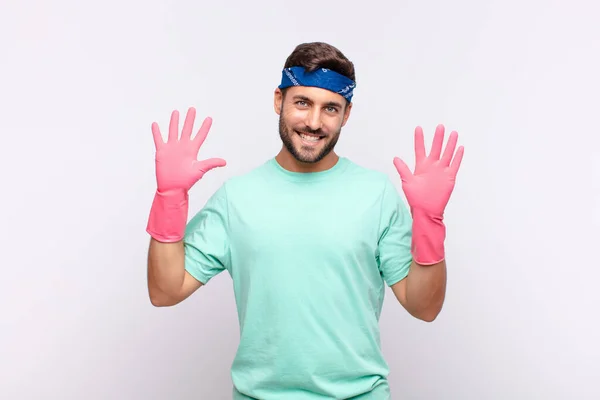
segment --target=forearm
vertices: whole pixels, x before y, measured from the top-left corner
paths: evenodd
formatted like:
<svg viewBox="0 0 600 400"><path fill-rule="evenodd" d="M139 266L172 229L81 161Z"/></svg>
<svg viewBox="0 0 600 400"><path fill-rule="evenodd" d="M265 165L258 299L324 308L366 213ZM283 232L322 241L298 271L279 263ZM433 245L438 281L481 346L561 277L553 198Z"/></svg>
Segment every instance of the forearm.
<svg viewBox="0 0 600 400"><path fill-rule="evenodd" d="M150 244L148 255L148 283L151 297L158 294L156 288L165 295L169 297L177 297L182 288L185 276L185 257L183 241L171 243L166 243L160 242L152 238Z"/></svg>
<svg viewBox="0 0 600 400"><path fill-rule="evenodd" d="M148 293L151 304L158 307L171 306L176 304L180 301L168 295L158 287L154 273L152 269L148 268Z"/></svg>
<svg viewBox="0 0 600 400"><path fill-rule="evenodd" d="M433 321L441 311L445 299L447 276L446 263L443 259L442 261L432 265L421 265L413 261L411 265L409 273L406 279L406 304L407 308L412 315L420 319L427 321Z"/></svg>
<svg viewBox="0 0 600 400"><path fill-rule="evenodd" d="M445 257L445 244L446 230L442 216L435 216L413 208L413 236L412 243L413 261L407 279L406 297L408 306L412 314L423 320L430 321L436 318L441 310L445 297L447 275Z"/></svg>

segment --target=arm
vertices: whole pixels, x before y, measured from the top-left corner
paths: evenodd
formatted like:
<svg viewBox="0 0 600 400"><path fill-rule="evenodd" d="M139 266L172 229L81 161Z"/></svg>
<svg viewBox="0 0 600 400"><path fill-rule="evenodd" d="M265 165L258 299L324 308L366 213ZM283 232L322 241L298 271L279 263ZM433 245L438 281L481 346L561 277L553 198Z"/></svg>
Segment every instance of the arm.
<svg viewBox="0 0 600 400"><path fill-rule="evenodd" d="M184 263L185 256L183 242L169 243L162 243L152 238L150 242L148 254L148 288L150 300L153 305L159 307L174 306L187 298L203 285L197 280L186 271L185 272Z"/></svg>
<svg viewBox="0 0 600 400"><path fill-rule="evenodd" d="M447 273L446 268L444 243L446 235L446 230L442 218L438 216L432 218L430 214L423 213L413 207L412 218L411 252L413 257L407 277L393 286L392 289L396 297L408 312L415 317L427 322L432 322L441 311L445 298Z"/></svg>
<svg viewBox="0 0 600 400"><path fill-rule="evenodd" d="M186 270L186 252L183 239L185 234L188 211L188 192L195 183L202 178L207 171L217 167L225 166L225 160L215 158L201 161L196 159L200 148L207 135L212 119L206 118L195 138L191 138L195 114L195 109L189 108L180 137L178 133L179 121L179 113L175 110L171 116L167 143L163 141L162 135L156 123L151 124L156 151L155 157L157 188L151 208L146 231L150 234L151 238L148 254L148 268L147 275L149 296L152 304L156 306L169 306L177 304L188 297L202 285L200 281L191 276Z"/></svg>
<svg viewBox="0 0 600 400"><path fill-rule="evenodd" d="M409 274L406 278L391 286L394 294L397 299L406 310L414 317L426 322L430 322L434 321L441 311L445 299L446 287L446 262L442 261L432 265L420 265L413 261L410 266Z"/></svg>
<svg viewBox="0 0 600 400"><path fill-rule="evenodd" d="M426 157L422 129L418 126L415 131L415 151L416 165L414 174L400 158L393 159L402 181L402 186L411 210L413 221L412 225L411 252L413 257L407 277L393 285L392 289L398 300L410 314L422 320L432 322L441 311L445 299L447 275L444 244L446 236L446 229L444 223L444 211L455 185L456 177L463 157L464 149L461 145L455 153L458 135L455 131L451 133L446 149L442 155L442 147L444 136L444 127L439 124L435 133L430 154Z"/></svg>

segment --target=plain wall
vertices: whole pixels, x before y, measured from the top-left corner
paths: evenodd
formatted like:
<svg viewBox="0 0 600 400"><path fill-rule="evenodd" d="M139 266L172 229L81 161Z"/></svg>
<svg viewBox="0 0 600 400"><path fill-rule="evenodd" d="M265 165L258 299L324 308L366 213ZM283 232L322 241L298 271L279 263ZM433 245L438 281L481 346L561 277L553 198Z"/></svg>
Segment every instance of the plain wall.
<svg viewBox="0 0 600 400"><path fill-rule="evenodd" d="M197 127L206 115L215 120L199 157L224 157L229 166L211 172L192 189L191 215L228 178L250 170L276 154L281 145L272 100L284 60L298 43L323 40L340 48L356 65L358 82L353 113L339 140L338 152L367 167L385 171L402 188L391 159L398 155L413 165L413 130L418 124L424 127L428 149L437 123L457 132L466 150L456 187L446 213L449 280L446 304L439 318L430 325L410 317L388 292L381 321L383 348L390 365L393 399L414 400L600 399L600 290L600 128L598 123L600 80L600 7L591 1L331 1L327 2L235 1L28 1L4 0L0 3L1 261L0 398L9 400L44 399L70 400L227 399L232 391L229 370L238 341L238 326L230 277L225 272L176 308L151 307L146 290L147 218L155 188L154 149L150 126L156 120L165 132L172 109L198 108Z"/></svg>

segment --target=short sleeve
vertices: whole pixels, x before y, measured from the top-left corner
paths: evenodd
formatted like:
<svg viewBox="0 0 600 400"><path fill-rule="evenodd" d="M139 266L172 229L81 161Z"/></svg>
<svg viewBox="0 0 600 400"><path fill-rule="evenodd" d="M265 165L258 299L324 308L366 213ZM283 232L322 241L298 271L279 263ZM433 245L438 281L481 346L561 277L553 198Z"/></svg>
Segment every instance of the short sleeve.
<svg viewBox="0 0 600 400"><path fill-rule="evenodd" d="M381 275L388 286L391 286L396 283L405 278L408 274L412 258L411 250L412 230L412 217L407 206L404 203L397 190L389 179L386 178L382 195L380 221L379 228L380 235L378 245L378 263Z"/></svg>
<svg viewBox="0 0 600 400"><path fill-rule="evenodd" d="M224 184L210 197L204 206L188 223L183 241L185 252L185 270L196 279L204 284L229 266L230 254L228 235L228 210L226 189Z"/></svg>

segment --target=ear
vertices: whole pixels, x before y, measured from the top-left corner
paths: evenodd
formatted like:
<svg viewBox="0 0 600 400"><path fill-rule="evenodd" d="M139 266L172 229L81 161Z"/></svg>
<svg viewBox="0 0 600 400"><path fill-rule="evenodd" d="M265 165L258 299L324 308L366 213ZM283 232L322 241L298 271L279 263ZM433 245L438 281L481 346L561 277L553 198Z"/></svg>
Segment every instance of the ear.
<svg viewBox="0 0 600 400"><path fill-rule="evenodd" d="M281 108L283 100L283 94L281 90L282 89L276 88L274 94L274 108L275 112L279 115L281 111Z"/></svg>
<svg viewBox="0 0 600 400"><path fill-rule="evenodd" d="M342 124L342 128L345 125L350 115L353 103L348 103L344 111L344 115Z"/></svg>

